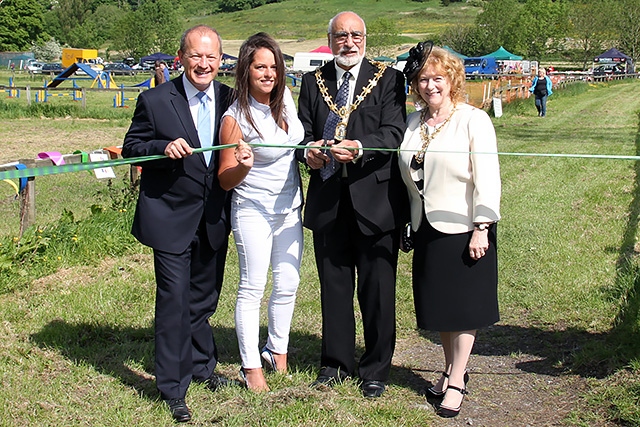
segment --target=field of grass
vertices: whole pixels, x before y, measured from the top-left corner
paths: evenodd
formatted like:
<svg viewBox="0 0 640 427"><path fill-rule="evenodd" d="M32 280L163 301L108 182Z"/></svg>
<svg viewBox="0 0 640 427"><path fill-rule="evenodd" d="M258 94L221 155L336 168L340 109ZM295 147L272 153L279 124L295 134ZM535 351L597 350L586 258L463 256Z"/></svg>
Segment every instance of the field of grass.
<svg viewBox="0 0 640 427"><path fill-rule="evenodd" d="M368 23L380 18L385 18L395 22L400 34L429 34L440 33L445 27L454 23L472 23L480 8L468 6L464 3L453 3L448 7L442 7L438 0L431 0L424 2L418 2L407 0L382 1L358 0L350 1L348 5L338 0L317 1L313 0L295 0L268 4L257 9L237 12L189 18L185 24L185 28L201 23L210 25L218 30L224 39L244 39L255 32L264 31L279 39L313 39L326 37L327 22L337 13L346 9L356 12Z"/></svg>
<svg viewBox="0 0 640 427"><path fill-rule="evenodd" d="M559 382L564 375L587 379L580 402L564 419L564 425L640 425L640 292L637 234L640 210L639 161L623 160L515 156L507 153L534 153L640 155L640 81L630 80L596 85L577 84L556 92L549 100L547 118L537 118L532 100L505 106L503 117L494 120L498 137L503 187L502 216L499 233L501 323L493 331L483 332L479 344L490 337L497 355L509 347L516 357L538 343L524 342L506 345L518 336L499 331L534 330L562 349L562 353L547 352ZM9 185L0 187L0 379L0 426L136 425L143 426L171 425L170 417L158 398L153 379L153 314L154 287L151 254L129 235L132 207L123 179L127 170L121 169L111 187L84 174L38 178L38 226L16 239L16 212ZM425 374L425 361L417 357L394 365L390 388L383 399L364 403L355 383L345 383L327 394L307 388L316 373L320 348L319 293L310 236L306 235L302 275L291 339L291 375L268 377L273 392L263 396L228 388L213 395L200 386L192 386L187 397L195 416L193 425L374 425L389 426L442 425L431 412L423 409L414 378ZM9 159L20 146L24 157L47 148L42 135L84 150L96 146L91 134L101 134L112 143L126 132L127 119L44 119L28 118L0 118L0 159ZM221 372L235 378L240 363L233 323L237 270L235 251L231 243L223 294L217 314L211 319L221 351ZM410 255L402 255L398 280L398 346L420 348L430 341L415 330L410 283ZM578 337L579 344L567 350L563 344ZM509 377L503 383L487 384L491 388L509 387ZM28 144L11 144L20 137Z"/></svg>

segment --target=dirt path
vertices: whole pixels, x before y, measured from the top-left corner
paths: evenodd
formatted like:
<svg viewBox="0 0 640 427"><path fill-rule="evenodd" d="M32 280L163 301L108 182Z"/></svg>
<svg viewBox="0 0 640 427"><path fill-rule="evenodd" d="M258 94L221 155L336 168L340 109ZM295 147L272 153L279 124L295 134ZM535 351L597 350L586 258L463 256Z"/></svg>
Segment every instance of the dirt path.
<svg viewBox="0 0 640 427"><path fill-rule="evenodd" d="M566 373L555 361L586 337L563 338L563 342L548 342L549 334L529 328L518 328L497 325L480 332L468 366L470 375L468 390L460 416L454 419L442 420L437 426L481 426L485 427L508 426L562 426L573 425L567 419L570 413L579 411L587 405L581 397L589 388L585 373ZM394 358L394 366L406 367L410 378L404 378L418 391L438 380L441 368L442 354L436 335L429 335L428 340L416 335L415 339L398 340ZM615 423L599 423L591 426L614 427ZM511 352L516 347L527 348L527 352ZM423 407L428 410L434 410L425 400Z"/></svg>

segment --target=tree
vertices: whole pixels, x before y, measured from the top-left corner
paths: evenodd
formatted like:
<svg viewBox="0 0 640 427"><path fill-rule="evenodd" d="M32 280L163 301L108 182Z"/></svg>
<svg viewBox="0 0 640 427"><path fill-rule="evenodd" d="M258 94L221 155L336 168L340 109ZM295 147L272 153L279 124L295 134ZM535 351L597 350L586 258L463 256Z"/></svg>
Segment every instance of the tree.
<svg viewBox="0 0 640 427"><path fill-rule="evenodd" d="M612 30L608 24L610 20L609 13L611 11L610 2L603 0L588 0L583 3L575 3L569 12L570 34L573 35L573 41L577 46L576 53L573 59L582 62L583 70L587 68L587 64L591 62L594 57L601 53L605 40L610 39Z"/></svg>
<svg viewBox="0 0 640 427"><path fill-rule="evenodd" d="M140 15L141 19L151 23L152 43L152 50L159 51L166 53L173 53L177 52L181 33L181 28L176 10L175 3L170 0L145 0L137 11Z"/></svg>
<svg viewBox="0 0 640 427"><path fill-rule="evenodd" d="M31 49L35 57L41 60L46 61L50 61L61 58L62 49L59 43L52 37L48 41L41 43L34 44Z"/></svg>
<svg viewBox="0 0 640 427"><path fill-rule="evenodd" d="M43 9L40 3L29 0L4 0L0 6L0 51L25 51L30 49L32 43L41 41L47 37L43 24Z"/></svg>
<svg viewBox="0 0 640 427"><path fill-rule="evenodd" d="M145 56L156 51L161 51L165 53L175 53L178 49L181 30L174 2L167 0L143 0L137 10L127 12L117 23L113 28L112 41L114 49L122 51L126 56L139 57Z"/></svg>
<svg viewBox="0 0 640 427"><path fill-rule="evenodd" d="M618 32L619 48L636 62L640 60L640 0L619 0L615 19Z"/></svg>
<svg viewBox="0 0 640 427"><path fill-rule="evenodd" d="M519 30L518 25L518 20L522 6L517 0L494 0L486 3L484 10L480 13L476 19L476 25L479 27L478 32L478 49L486 53L493 51L502 46L511 51L514 51L516 43L515 38Z"/></svg>
<svg viewBox="0 0 640 427"><path fill-rule="evenodd" d="M384 49L397 43L397 40L399 32L395 21L387 18L379 18L367 25L367 50L371 51L371 56L380 56L383 52Z"/></svg>
<svg viewBox="0 0 640 427"><path fill-rule="evenodd" d="M527 0L523 6L516 21L518 30L513 36L511 45L514 50L530 59L539 59L550 50L556 49L563 36L567 34L568 28L567 10L564 3L560 1L546 0Z"/></svg>
<svg viewBox="0 0 640 427"><path fill-rule="evenodd" d="M468 56L480 56L487 53L489 49L484 49L483 44L483 35L477 25L453 25L446 29L441 36L441 43L448 46L454 50Z"/></svg>

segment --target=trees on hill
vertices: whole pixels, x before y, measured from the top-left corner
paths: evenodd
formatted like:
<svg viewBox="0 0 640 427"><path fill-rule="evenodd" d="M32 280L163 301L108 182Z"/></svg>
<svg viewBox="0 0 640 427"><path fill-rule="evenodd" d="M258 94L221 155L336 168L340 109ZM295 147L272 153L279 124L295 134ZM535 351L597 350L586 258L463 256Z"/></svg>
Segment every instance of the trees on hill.
<svg viewBox="0 0 640 427"><path fill-rule="evenodd" d="M43 23L43 10L40 4L31 0L4 0L0 5L0 51L24 51L30 49L32 43L47 39Z"/></svg>

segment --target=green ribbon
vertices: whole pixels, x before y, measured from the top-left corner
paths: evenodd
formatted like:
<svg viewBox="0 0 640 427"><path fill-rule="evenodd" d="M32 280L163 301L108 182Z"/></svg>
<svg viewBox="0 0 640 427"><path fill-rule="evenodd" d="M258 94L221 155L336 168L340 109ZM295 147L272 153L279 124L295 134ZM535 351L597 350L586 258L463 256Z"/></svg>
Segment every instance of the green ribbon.
<svg viewBox="0 0 640 427"><path fill-rule="evenodd" d="M55 165L17 170L0 171L0 180L22 178L35 177L81 171L139 163L155 160L165 159L169 157L163 155L149 156L84 163L84 155L83 158L83 163L73 164ZM640 160L640 156L618 155L576 154L546 153L489 152L475 152L443 151L431 150L427 153L464 154L497 155L502 156L539 157L570 158L597 159L632 160L636 161ZM234 147L238 144L229 144L203 148L196 148L192 150L194 154L206 151L217 151ZM306 149L311 147L303 146L279 145L265 144L248 144L254 147L299 149ZM406 150L386 148L368 148L364 147L360 149L364 151L396 152L409 151L414 152L417 150ZM328 146L323 149L329 149Z"/></svg>

